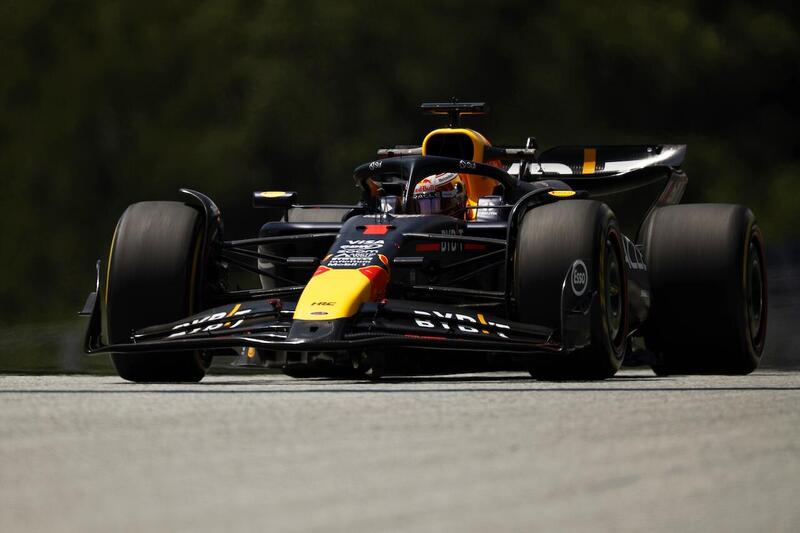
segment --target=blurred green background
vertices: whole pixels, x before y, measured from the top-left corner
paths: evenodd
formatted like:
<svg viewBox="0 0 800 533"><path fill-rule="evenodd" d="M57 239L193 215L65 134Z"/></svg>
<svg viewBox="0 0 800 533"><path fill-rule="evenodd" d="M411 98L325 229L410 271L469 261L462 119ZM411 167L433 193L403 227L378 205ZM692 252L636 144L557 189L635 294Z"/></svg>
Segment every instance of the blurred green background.
<svg viewBox="0 0 800 533"><path fill-rule="evenodd" d="M267 188L295 189L308 202L354 200L350 171L382 146L416 143L441 121L418 114L419 102L454 97L490 102L492 115L468 122L498 144L515 144L534 134L543 148L557 144L669 142L690 144L685 167L691 179L686 200L745 203L755 210L770 245L796 241L800 235L797 194L800 154L797 131L800 114L800 39L797 3L745 1L596 2L456 1L409 2L208 0L204 1L29 0L0 3L0 204L4 217L0 229L0 369L13 367L25 352L25 368L85 369L76 359L74 314L94 285L94 261L104 256L117 218L129 203L149 199L176 199L179 186L207 192L221 206L230 235L254 235L264 215L249 208L249 191ZM28 353L25 332L29 332L42 346Z"/></svg>

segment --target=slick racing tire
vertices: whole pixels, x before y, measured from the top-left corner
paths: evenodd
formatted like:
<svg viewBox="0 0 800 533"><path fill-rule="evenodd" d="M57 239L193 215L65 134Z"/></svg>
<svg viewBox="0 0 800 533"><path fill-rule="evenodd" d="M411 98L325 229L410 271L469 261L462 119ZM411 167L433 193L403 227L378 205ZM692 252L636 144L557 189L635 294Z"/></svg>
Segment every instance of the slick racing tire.
<svg viewBox="0 0 800 533"><path fill-rule="evenodd" d="M583 261L588 278L588 289L596 291L591 308L591 344L573 352L551 356L535 356L530 367L531 374L537 379L550 380L597 380L613 376L621 366L627 347L628 323L627 274L622 247L622 238L615 216L607 205L591 200L565 200L531 209L525 215L520 226L516 245L514 285L518 321L541 325L560 331L562 290L570 290L564 283L566 274L577 259Z"/></svg>
<svg viewBox="0 0 800 533"><path fill-rule="evenodd" d="M199 308L200 286L202 232L201 215L197 210L182 203L174 202L143 202L129 206L120 219L112 240L104 289L104 318L108 340L111 344L129 343L132 332L143 327L172 322L193 314ZM203 378L211 360L197 352L111 354L111 359L120 377L133 382L197 382Z"/></svg>
<svg viewBox="0 0 800 533"><path fill-rule="evenodd" d="M767 322L767 282L763 237L752 212L743 206L719 204L671 205L654 210L643 225L640 235L650 275L651 291L651 311L646 338L647 347L659 355L660 363L653 366L656 374L748 374L757 368L764 346Z"/></svg>

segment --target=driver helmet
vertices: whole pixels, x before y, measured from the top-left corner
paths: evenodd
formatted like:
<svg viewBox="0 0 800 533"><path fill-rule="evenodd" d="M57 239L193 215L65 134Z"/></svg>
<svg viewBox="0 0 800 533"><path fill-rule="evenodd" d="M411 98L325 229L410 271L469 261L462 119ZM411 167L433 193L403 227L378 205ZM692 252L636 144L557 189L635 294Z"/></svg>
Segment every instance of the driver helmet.
<svg viewBox="0 0 800 533"><path fill-rule="evenodd" d="M465 209L467 198L464 184L458 173L441 173L424 178L415 186L413 196L419 214L442 214L454 216L460 214Z"/></svg>

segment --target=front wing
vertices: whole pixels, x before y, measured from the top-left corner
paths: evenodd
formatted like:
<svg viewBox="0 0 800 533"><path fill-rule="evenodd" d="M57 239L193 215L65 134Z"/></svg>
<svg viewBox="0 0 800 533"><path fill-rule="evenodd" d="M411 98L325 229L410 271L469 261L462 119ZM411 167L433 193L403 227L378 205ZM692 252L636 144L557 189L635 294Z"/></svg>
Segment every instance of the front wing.
<svg viewBox="0 0 800 533"><path fill-rule="evenodd" d="M513 322L463 308L434 305L429 302L391 301L364 304L353 318L325 321L293 320L294 302L271 301L247 302L212 309L178 322L148 327L134 332L129 343L104 345L100 342L99 323L97 328L89 327L86 342L87 353L136 353L252 347L266 350L317 352L377 348L382 346L513 353L550 353L562 351L562 345L553 341L553 329Z"/></svg>
<svg viewBox="0 0 800 533"><path fill-rule="evenodd" d="M214 308L173 323L151 326L131 333L130 342L107 345L102 343L100 305L91 296L83 313L91 316L87 330L84 347L87 354L112 353L137 353L251 348L289 352L326 352L397 347L490 352L518 354L543 354L568 353L591 343L591 315L597 311L597 291L592 289L580 294L568 289L568 281L576 264L581 262L576 260L567 272L561 287L560 331L556 332L551 328L506 320L468 308L404 300L387 300L363 303L355 316L333 320L294 320L295 302L275 299L247 301Z"/></svg>

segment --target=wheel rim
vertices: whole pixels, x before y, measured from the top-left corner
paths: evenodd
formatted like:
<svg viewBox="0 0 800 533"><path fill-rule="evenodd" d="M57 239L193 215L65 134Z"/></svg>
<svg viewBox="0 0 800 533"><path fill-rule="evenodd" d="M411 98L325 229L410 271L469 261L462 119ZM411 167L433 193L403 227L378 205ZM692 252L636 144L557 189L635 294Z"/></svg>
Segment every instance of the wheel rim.
<svg viewBox="0 0 800 533"><path fill-rule="evenodd" d="M616 251L617 247L609 238L606 242L606 272L605 287L606 315L608 327L609 338L616 342L621 330L623 316L622 301L623 299L622 276Z"/></svg>
<svg viewBox="0 0 800 533"><path fill-rule="evenodd" d="M763 271L757 243L751 240L748 251L748 265L749 275L747 278L748 283L747 292L747 302L748 320L751 337L754 343L758 342L761 333L764 313L764 294Z"/></svg>

